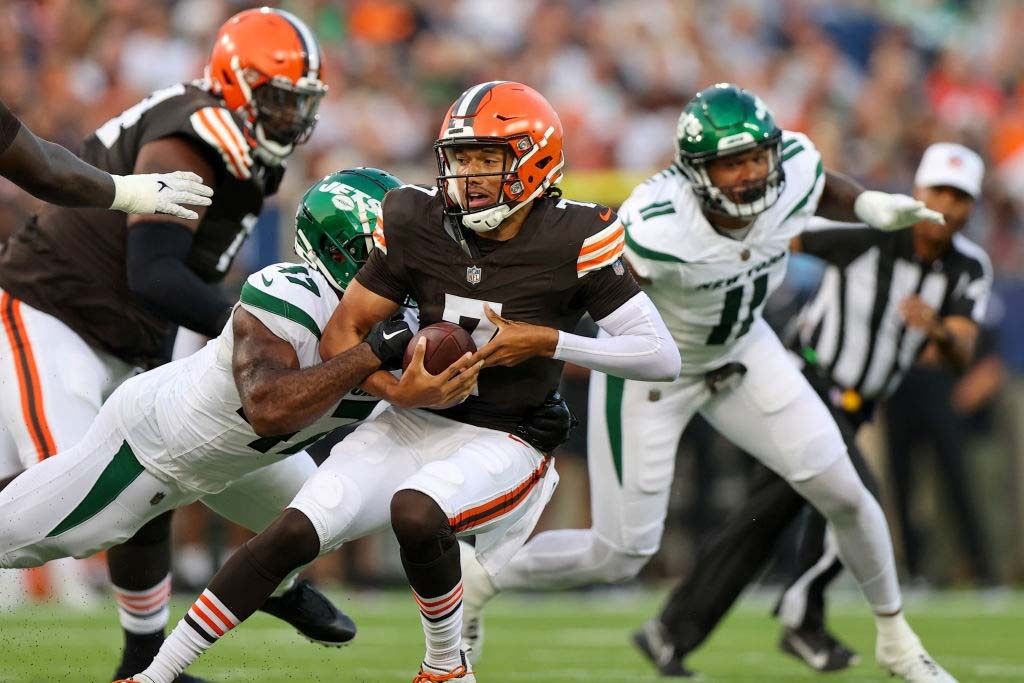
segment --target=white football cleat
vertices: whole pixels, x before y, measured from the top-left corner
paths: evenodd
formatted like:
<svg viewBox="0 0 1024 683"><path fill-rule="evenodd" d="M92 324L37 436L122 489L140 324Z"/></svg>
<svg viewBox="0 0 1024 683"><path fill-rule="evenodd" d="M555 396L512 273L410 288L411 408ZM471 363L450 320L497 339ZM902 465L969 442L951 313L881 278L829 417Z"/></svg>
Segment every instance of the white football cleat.
<svg viewBox="0 0 1024 683"><path fill-rule="evenodd" d="M444 683L450 681L461 683L477 683L477 680L468 661L466 652L464 650L460 652L461 664L453 669L447 670L432 667L423 662L412 683Z"/></svg>
<svg viewBox="0 0 1024 683"><path fill-rule="evenodd" d="M884 643L879 639L876 646L876 658L880 666L891 675L898 676L909 683L958 683L956 679L939 665L927 652L918 638L914 635L913 640L905 639L900 641Z"/></svg>
<svg viewBox="0 0 1024 683"><path fill-rule="evenodd" d="M471 664L477 664L482 657L484 633L483 610L487 602L499 592L488 573L477 560L474 547L463 541L459 541L463 586L463 607L462 640L466 655Z"/></svg>

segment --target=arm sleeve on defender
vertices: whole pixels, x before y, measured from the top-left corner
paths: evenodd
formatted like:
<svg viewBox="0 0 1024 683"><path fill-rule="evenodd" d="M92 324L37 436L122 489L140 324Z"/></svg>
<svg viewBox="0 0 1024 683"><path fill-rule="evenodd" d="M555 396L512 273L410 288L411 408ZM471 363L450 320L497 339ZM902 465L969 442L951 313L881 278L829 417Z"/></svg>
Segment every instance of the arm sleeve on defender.
<svg viewBox="0 0 1024 683"><path fill-rule="evenodd" d="M219 335L230 315L231 306L218 287L204 282L184 262L192 248L193 232L179 223L148 220L129 227L126 243L126 274L129 289L144 302L147 307L170 322L210 337Z"/></svg>
<svg viewBox="0 0 1024 683"><path fill-rule="evenodd" d="M801 252L841 267L846 266L865 252L885 239L884 234L861 223L846 223L833 221L818 217L812 217L804 230L799 236Z"/></svg>
<svg viewBox="0 0 1024 683"><path fill-rule="evenodd" d="M658 312L646 294L639 292L606 316L595 321L607 336L589 338L560 331L554 359L570 362L622 378L646 381L672 381L678 376L681 366L681 358L677 347Z"/></svg>

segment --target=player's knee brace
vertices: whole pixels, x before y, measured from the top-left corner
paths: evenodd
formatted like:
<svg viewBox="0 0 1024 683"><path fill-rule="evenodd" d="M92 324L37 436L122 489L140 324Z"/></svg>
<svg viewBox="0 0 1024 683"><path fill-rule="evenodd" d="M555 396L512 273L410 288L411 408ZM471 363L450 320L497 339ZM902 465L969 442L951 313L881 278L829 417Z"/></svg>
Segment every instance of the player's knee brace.
<svg viewBox="0 0 1024 683"><path fill-rule="evenodd" d="M436 502L424 493L409 489L404 489L395 493L391 502L391 521L393 530L406 558L414 562L423 563L429 562L437 558L457 542L447 517Z"/></svg>

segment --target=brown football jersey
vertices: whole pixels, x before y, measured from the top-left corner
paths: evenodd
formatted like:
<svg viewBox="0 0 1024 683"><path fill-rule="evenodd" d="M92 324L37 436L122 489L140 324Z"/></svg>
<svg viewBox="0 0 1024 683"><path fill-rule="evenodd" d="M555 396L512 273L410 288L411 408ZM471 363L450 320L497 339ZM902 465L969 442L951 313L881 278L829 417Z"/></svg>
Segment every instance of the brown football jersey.
<svg viewBox="0 0 1024 683"><path fill-rule="evenodd" d="M92 345L132 363L149 367L165 360L170 324L143 306L127 287L125 259L127 216L118 211L47 206L38 217L12 236L0 256L0 286L18 299L61 320ZM197 84L179 84L157 91L102 126L85 140L81 157L93 165L116 175L132 174L140 149L150 141L173 136L192 141L215 170L213 202L196 226L192 247L185 264L206 282L218 282L224 277L237 251L254 226L265 196L276 191L283 168L265 166L256 159L237 119L218 98Z"/></svg>
<svg viewBox="0 0 1024 683"><path fill-rule="evenodd" d="M624 229L611 208L552 197L536 198L520 232L511 240L500 242L479 238L467 230L457 229L443 215L443 202L436 187L405 186L389 192L383 204L382 218L374 237L376 247L356 277L361 284L377 294L399 303L409 295L418 302L421 327L445 320L462 325L480 348L497 332L482 310L485 303L508 320L527 322L571 332L585 312L599 321L641 291L621 260ZM438 412L452 420L503 431L512 431L529 409L538 406L558 384L563 362L536 356L514 367L489 367L480 372L477 394L458 406Z"/></svg>

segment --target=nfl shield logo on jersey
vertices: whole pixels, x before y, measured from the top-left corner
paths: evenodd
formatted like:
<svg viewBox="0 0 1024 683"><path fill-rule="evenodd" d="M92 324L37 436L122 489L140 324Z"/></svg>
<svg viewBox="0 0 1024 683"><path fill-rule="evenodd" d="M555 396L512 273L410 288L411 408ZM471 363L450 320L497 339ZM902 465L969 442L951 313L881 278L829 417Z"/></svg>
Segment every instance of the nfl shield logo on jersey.
<svg viewBox="0 0 1024 683"><path fill-rule="evenodd" d="M468 266L466 272L466 278L468 283L472 285L476 285L480 283L482 274L482 268L475 266Z"/></svg>

